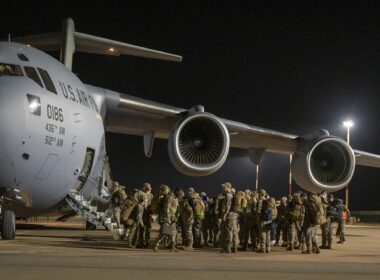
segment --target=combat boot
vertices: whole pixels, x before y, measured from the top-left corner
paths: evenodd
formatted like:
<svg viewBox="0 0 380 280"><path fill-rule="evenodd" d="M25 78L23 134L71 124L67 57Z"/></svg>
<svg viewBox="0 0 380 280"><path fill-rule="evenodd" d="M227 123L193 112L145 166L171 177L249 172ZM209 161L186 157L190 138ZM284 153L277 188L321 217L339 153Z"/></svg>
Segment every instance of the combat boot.
<svg viewBox="0 0 380 280"><path fill-rule="evenodd" d="M174 243L173 242L170 246L169 252L175 252L176 253L180 251L176 248L176 247Z"/></svg>
<svg viewBox="0 0 380 280"><path fill-rule="evenodd" d="M156 245L154 246L153 247L153 251L155 252L159 252L159 249L157 245Z"/></svg>
<svg viewBox="0 0 380 280"><path fill-rule="evenodd" d="M230 254L231 252L231 248L225 248L227 249L223 249L219 252L223 253L227 253Z"/></svg>
<svg viewBox="0 0 380 280"><path fill-rule="evenodd" d="M329 248L325 245L321 245L320 247L319 245L319 249L327 249Z"/></svg>
<svg viewBox="0 0 380 280"><path fill-rule="evenodd" d="M232 253L237 253L238 251L238 250L235 246L232 250Z"/></svg>
<svg viewBox="0 0 380 280"><path fill-rule="evenodd" d="M314 248L314 253L316 254L320 254L320 251L317 245L315 245Z"/></svg>
<svg viewBox="0 0 380 280"><path fill-rule="evenodd" d="M289 244L288 248L287 246L287 251L294 251L294 247L293 244Z"/></svg>
<svg viewBox="0 0 380 280"><path fill-rule="evenodd" d="M191 243L190 245L183 247L183 250L186 251L193 251L193 247Z"/></svg>
<svg viewBox="0 0 380 280"><path fill-rule="evenodd" d="M310 248L311 247L307 248L304 252L303 250L302 254L312 254L312 252Z"/></svg>

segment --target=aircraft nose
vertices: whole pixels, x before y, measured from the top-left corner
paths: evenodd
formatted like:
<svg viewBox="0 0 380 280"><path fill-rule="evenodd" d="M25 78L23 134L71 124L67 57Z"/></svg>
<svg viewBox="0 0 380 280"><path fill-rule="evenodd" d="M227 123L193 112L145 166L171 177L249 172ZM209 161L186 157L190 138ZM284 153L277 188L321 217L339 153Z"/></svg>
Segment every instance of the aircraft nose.
<svg viewBox="0 0 380 280"><path fill-rule="evenodd" d="M25 106L27 101L25 88L23 90L17 82L17 78L13 77L0 77L0 187L11 187L15 185L17 165L19 160L21 159L22 151L22 143L25 131Z"/></svg>

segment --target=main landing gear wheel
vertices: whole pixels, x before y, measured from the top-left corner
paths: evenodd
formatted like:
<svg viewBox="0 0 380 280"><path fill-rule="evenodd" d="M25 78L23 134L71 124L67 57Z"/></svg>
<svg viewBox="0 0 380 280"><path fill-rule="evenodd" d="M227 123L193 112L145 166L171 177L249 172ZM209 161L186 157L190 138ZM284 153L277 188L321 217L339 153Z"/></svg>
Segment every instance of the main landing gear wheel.
<svg viewBox="0 0 380 280"><path fill-rule="evenodd" d="M16 227L15 214L14 212L10 210L6 210L3 214L1 226L1 233L2 239L7 240L13 240L15 237Z"/></svg>

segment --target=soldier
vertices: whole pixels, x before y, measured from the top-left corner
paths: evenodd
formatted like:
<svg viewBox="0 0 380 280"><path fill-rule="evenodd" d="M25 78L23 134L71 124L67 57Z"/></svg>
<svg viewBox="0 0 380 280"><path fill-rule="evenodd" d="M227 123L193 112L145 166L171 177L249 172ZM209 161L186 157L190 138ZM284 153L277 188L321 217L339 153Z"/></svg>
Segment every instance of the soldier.
<svg viewBox="0 0 380 280"><path fill-rule="evenodd" d="M184 247L185 245L184 250L189 250L189 251L193 250L193 233L192 231L194 220L193 210L189 203L188 199L185 198L184 190L180 189L176 189L175 194L178 200L178 214L179 218L178 222L180 229L181 227L182 240L182 244Z"/></svg>
<svg viewBox="0 0 380 280"><path fill-rule="evenodd" d="M343 204L343 200L339 199L337 199L338 211L339 216L338 217L338 227L336 232L336 236L339 237L339 241L336 243L341 244L342 244L346 241L345 236L345 225L347 221L350 221L350 212L348 208Z"/></svg>
<svg viewBox="0 0 380 280"><path fill-rule="evenodd" d="M245 197L247 202L247 206L245 207L242 215L242 219L240 231L242 234L241 233L241 238L242 250L247 251L248 249L249 242L251 230L251 226L252 196L252 192L248 189L246 190L245 191Z"/></svg>
<svg viewBox="0 0 380 280"><path fill-rule="evenodd" d="M189 188L188 191L188 199L189 203L193 210L194 221L193 225L193 229L194 247L199 248L203 247L202 246L202 224L204 219L205 211L205 205L202 199L199 194L200 193L195 192L195 188Z"/></svg>
<svg viewBox="0 0 380 280"><path fill-rule="evenodd" d="M207 247L209 244L214 242L214 234L213 228L214 230L215 216L214 208L215 206L214 199L210 198L212 199L208 199L206 206L205 214L205 218L203 222L203 231L202 229L203 237L203 245Z"/></svg>
<svg viewBox="0 0 380 280"><path fill-rule="evenodd" d="M121 206L127 197L127 195L124 190L119 184L117 181L114 181L113 186L113 193L111 197L111 202L113 209L113 217L117 225L117 228L120 228L120 220L121 210Z"/></svg>
<svg viewBox="0 0 380 280"><path fill-rule="evenodd" d="M326 223L323 224L323 230L322 234L324 235L322 241L322 245L319 247L322 249L332 249L333 232L334 228L339 216L336 207L337 205L334 204L334 198L333 194L328 194L327 198L328 204L326 210Z"/></svg>
<svg viewBox="0 0 380 280"><path fill-rule="evenodd" d="M270 231L270 235L271 245L274 245L276 240L277 223L277 219L278 215L276 201L274 198L269 198L270 202L270 205L272 213L272 221Z"/></svg>
<svg viewBox="0 0 380 280"><path fill-rule="evenodd" d="M245 199L245 193L241 192L238 192L241 194L236 194L238 195L233 198L233 201L230 210L227 215L226 230L226 243L227 241L226 248L221 252L232 253L237 253L238 248L239 244L239 227L238 222L239 216L242 212L244 207L244 202L240 199L241 197L244 201Z"/></svg>
<svg viewBox="0 0 380 280"><path fill-rule="evenodd" d="M156 252L158 252L160 243L167 237L170 239L170 252L179 252L176 248L176 239L177 229L176 225L178 220L177 216L178 214L178 201L176 197L171 193L170 188L166 185L161 185L160 190L161 199L159 201L158 205L157 210L159 217L160 230L157 238L155 241L153 249Z"/></svg>
<svg viewBox="0 0 380 280"><path fill-rule="evenodd" d="M252 199L250 209L251 207L250 226L250 233L251 233L250 237L251 241L252 249L254 251L258 250L258 248L260 237L260 231L261 223L260 225L261 205L259 209L259 193L255 191L252 195ZM265 193L265 190L261 189L263 190L260 190L260 193Z"/></svg>
<svg viewBox="0 0 380 280"><path fill-rule="evenodd" d="M227 238L228 234L228 223L227 218L231 208L233 197L231 191L232 193L232 187L231 183L227 182L223 184L222 185L223 191L222 195L225 198L221 200L221 204L218 215L219 216L218 220L220 220L220 242L222 246L222 248L221 252L225 252L230 253L231 251L232 250L228 250L228 242ZM231 217L233 220L233 215Z"/></svg>
<svg viewBox="0 0 380 280"><path fill-rule="evenodd" d="M277 209L277 222L276 237L276 241L274 246L280 246L279 243L280 237L282 234L282 247L286 247L287 239L287 226L286 221L287 201L287 197L282 197L280 201L280 204Z"/></svg>
<svg viewBox="0 0 380 280"><path fill-rule="evenodd" d="M129 247L133 247L142 248L143 246L142 239L141 241L140 236L139 230L144 228L143 217L144 210L146 202L146 195L144 192L134 188L131 198L134 206L125 224L127 241Z"/></svg>
<svg viewBox="0 0 380 280"><path fill-rule="evenodd" d="M292 199L288 205L287 217L288 229L288 245L287 250L289 251L293 251L298 232L300 232L301 228L301 211L302 205L301 198L299 193L294 193Z"/></svg>
<svg viewBox="0 0 380 280"><path fill-rule="evenodd" d="M272 211L273 207L271 204L271 199L266 196L261 196L261 201L260 222L260 249L257 251L260 253L270 253L270 244L271 246L270 239L271 228L272 218Z"/></svg>
<svg viewBox="0 0 380 280"><path fill-rule="evenodd" d="M226 198L226 189L227 188L222 185L223 191L215 198L214 207L214 216L215 218L213 231L214 233L214 247L216 248L220 246L223 239L221 228L222 222L222 212L224 201Z"/></svg>
<svg viewBox="0 0 380 280"><path fill-rule="evenodd" d="M149 245L150 235L151 225L151 221L152 209L151 205L153 198L152 189L150 184L148 183L144 183L142 189L146 196L146 202L143 213L143 221L144 227L139 229L139 242L143 247L147 248Z"/></svg>
<svg viewBox="0 0 380 280"><path fill-rule="evenodd" d="M305 240L307 248L305 251L303 249L302 252L304 254L310 254L313 252L319 255L320 251L318 245L317 234L317 230L320 225L325 223L325 217L324 208L320 197L315 194L311 194L308 198L304 203L305 214L303 224L303 230L305 233Z"/></svg>

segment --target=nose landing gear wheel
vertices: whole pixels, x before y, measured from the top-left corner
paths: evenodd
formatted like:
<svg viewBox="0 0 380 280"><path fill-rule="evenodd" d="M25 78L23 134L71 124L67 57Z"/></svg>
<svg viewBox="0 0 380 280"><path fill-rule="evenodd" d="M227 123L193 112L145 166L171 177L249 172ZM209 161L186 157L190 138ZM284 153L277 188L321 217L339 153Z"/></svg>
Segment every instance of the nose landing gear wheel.
<svg viewBox="0 0 380 280"><path fill-rule="evenodd" d="M7 210L5 211L4 212L2 217L1 228L1 233L2 239L7 240L13 240L15 237L16 228L15 215L13 211Z"/></svg>

